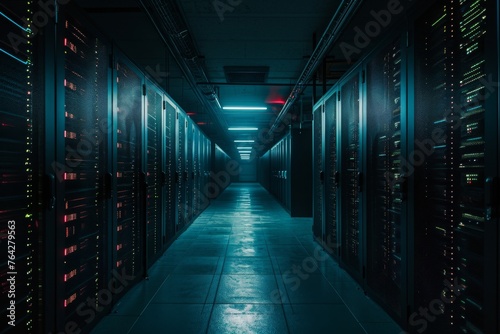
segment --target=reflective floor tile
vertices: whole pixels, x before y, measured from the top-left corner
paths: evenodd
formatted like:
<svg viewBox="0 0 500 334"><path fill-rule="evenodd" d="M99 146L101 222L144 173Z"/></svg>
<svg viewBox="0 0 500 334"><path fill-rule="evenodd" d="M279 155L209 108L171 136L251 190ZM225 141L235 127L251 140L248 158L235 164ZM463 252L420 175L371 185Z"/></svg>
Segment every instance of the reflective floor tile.
<svg viewBox="0 0 500 334"><path fill-rule="evenodd" d="M143 314L139 318L129 333L132 334L157 333L205 333L208 325L212 305L196 304L178 305L180 304L150 304Z"/></svg>
<svg viewBox="0 0 500 334"><path fill-rule="evenodd" d="M273 292L277 289L276 280L274 275L222 275L219 286L216 298L216 303L273 303L271 302Z"/></svg>
<svg viewBox="0 0 500 334"><path fill-rule="evenodd" d="M263 334L286 333L288 332L282 307L278 305L252 304L216 304L214 306L208 329L208 333L218 334L225 333L256 333Z"/></svg>
<svg viewBox="0 0 500 334"><path fill-rule="evenodd" d="M223 270L223 274L236 274L241 275L264 274L274 274L274 272L271 261L269 257L253 257L246 256L242 257L226 257Z"/></svg>
<svg viewBox="0 0 500 334"><path fill-rule="evenodd" d="M171 275L165 282L154 297L151 303L178 303L182 304L191 303L205 303L207 300L208 294L214 278L214 275Z"/></svg>

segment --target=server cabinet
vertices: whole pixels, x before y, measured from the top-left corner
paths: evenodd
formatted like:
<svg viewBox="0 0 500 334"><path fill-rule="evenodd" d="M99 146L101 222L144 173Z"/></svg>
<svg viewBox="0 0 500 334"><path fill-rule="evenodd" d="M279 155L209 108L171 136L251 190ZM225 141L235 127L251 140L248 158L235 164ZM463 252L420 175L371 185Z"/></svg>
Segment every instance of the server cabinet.
<svg viewBox="0 0 500 334"><path fill-rule="evenodd" d="M271 173L270 168L270 161L269 159L270 153L269 151L260 157L259 156L258 174L258 178L259 182L265 189L269 189L270 185L270 177Z"/></svg>
<svg viewBox="0 0 500 334"><path fill-rule="evenodd" d="M146 186L146 207L144 220L146 223L146 255L147 267L151 266L154 262L163 252L163 216L162 203L164 202L162 189L164 181L164 177L162 165L163 158L162 153L163 137L163 118L164 114L163 105L163 92L151 82L147 79L145 101L146 111L146 128L146 180L145 178Z"/></svg>
<svg viewBox="0 0 500 334"><path fill-rule="evenodd" d="M200 198L199 200L200 179L199 175L200 167L200 143L202 138L199 130L193 125L193 170L192 175L193 183L193 187L191 190L192 203L191 210L191 219L194 220L198 216L199 208L199 204Z"/></svg>
<svg viewBox="0 0 500 334"><path fill-rule="evenodd" d="M177 218L177 181L177 171L176 166L177 162L176 155L176 125L177 113L175 103L166 96L164 96L165 106L165 126L164 130L165 144L165 155L164 170L166 174L166 184L164 194L165 220L164 227L166 242L170 242L174 237L176 232Z"/></svg>
<svg viewBox="0 0 500 334"><path fill-rule="evenodd" d="M211 167L212 156L211 153L211 143L209 139L205 137L204 145L204 149L205 153L204 156L205 158L203 170L203 174L204 176L202 184L203 188L200 188L200 192L202 189L205 196L205 186L209 183Z"/></svg>
<svg viewBox="0 0 500 334"><path fill-rule="evenodd" d="M324 148L323 144L324 140L324 108L323 104L319 104L313 112L313 234L317 239L321 241L324 233L323 231L324 213L324 205L325 201L324 194Z"/></svg>
<svg viewBox="0 0 500 334"><path fill-rule="evenodd" d="M292 144L292 136L288 136L286 141L285 148L287 153L286 154L287 158L285 162L285 174L284 176L286 181L285 186L285 206L292 209L296 206L292 202L293 193L292 185L294 181L290 178L291 176L292 169L295 165L292 159L298 157L293 155ZM310 148L312 144L312 137L308 146L304 151L301 150L300 152L310 152ZM312 173L311 166L307 166L310 173ZM312 136L312 133L309 128L308 136ZM309 174L305 173L301 176L306 176ZM310 178L307 178L307 180L310 184ZM311 198L310 192L307 198ZM310 159L312 159L312 154L310 153ZM298 174L302 174L301 170ZM312 185L311 190L312 192Z"/></svg>
<svg viewBox="0 0 500 334"><path fill-rule="evenodd" d="M498 220L496 216L497 205L491 200L499 193L494 183L498 176L498 91L492 83L498 82L498 50L489 46L498 46L498 2L446 0L438 2L415 21L415 53L414 68L415 102L413 155L409 157L410 167L414 167L415 211L414 231L415 257L414 309L438 298L440 313L433 323L409 322L417 331L425 326L435 332L446 330L465 333L498 333L498 259L496 250L498 246Z"/></svg>
<svg viewBox="0 0 500 334"><path fill-rule="evenodd" d="M367 225L366 250L367 258L366 282L368 287L379 300L399 319L406 318L406 268L407 264L406 243L407 223L405 205L407 194L406 176L401 170L401 163L406 153L405 90L406 72L401 71L406 67L402 53L402 39L398 36L389 40L386 46L374 53L366 63L366 144L366 193Z"/></svg>
<svg viewBox="0 0 500 334"><path fill-rule="evenodd" d="M132 277L134 281L142 278L145 269L144 264L145 257L144 250L145 231L143 217L144 212L145 180L143 161L144 130L143 99L143 77L136 67L123 55L115 51L114 70L114 98L113 105L114 121L113 125L115 137L114 151L115 199L115 212L113 232L113 268L116 272ZM128 284L126 288L120 290L119 296L125 293L132 284ZM116 286L121 284L115 277L112 283Z"/></svg>
<svg viewBox="0 0 500 334"><path fill-rule="evenodd" d="M199 167L198 188L198 192L196 195L197 200L198 214L204 210L204 202L206 197L204 194L204 186L207 184L206 180L207 164L208 160L207 149L207 143L208 139L204 135L200 133L199 154Z"/></svg>
<svg viewBox="0 0 500 334"><path fill-rule="evenodd" d="M325 201L324 208L324 224L322 240L327 248L331 251L334 256L338 257L340 245L338 231L339 229L337 217L338 197L338 187L340 180L340 173L338 169L337 154L337 139L338 135L337 126L337 117L338 93L334 90L331 96L327 97L324 102L324 114L325 132L324 137L325 155L324 166L325 164L324 179L324 197Z"/></svg>
<svg viewBox="0 0 500 334"><path fill-rule="evenodd" d="M39 258L41 254L38 225L45 223L38 220L37 209L37 183L38 177L36 147L38 140L37 129L41 126L35 113L41 111L36 107L44 102L39 96L44 91L33 76L43 67L37 51L35 38L27 30L21 18L28 17L34 8L29 1L3 1L0 5L0 30L6 34L1 33L0 42L0 99L2 103L0 110L0 149L2 156L0 163L0 241L2 248L0 278L2 283L0 301L2 322L0 332L4 333L10 331L28 332L37 329L39 324L38 315L42 310L39 306L40 300L38 278L43 272ZM26 37L31 39L32 43L21 43L16 46L9 40L9 36Z"/></svg>
<svg viewBox="0 0 500 334"><path fill-rule="evenodd" d="M55 147L56 159L53 165L56 177L55 260L55 317L57 331L65 331L67 327L82 328L94 322L105 314L93 311L97 309L106 311L111 305L111 301L98 298L99 290L107 288L109 278L109 244L111 217L109 213L111 204L110 174L112 167L109 159L110 155L110 79L111 71L109 64L111 46L84 21L68 10L59 16L58 33L56 39L56 114Z"/></svg>
<svg viewBox="0 0 500 334"><path fill-rule="evenodd" d="M312 142L312 128L292 128L287 138L286 144L288 151L286 165L285 176L287 187L287 197L289 201L288 207L292 217L312 217L313 211L313 203L311 196L313 191L312 180L312 154L311 150Z"/></svg>
<svg viewBox="0 0 500 334"><path fill-rule="evenodd" d="M194 147L194 135L195 129L192 120L186 115L186 151L185 155L186 159L186 183L185 187L186 199L184 204L184 208L186 224L191 223L193 216L193 201L194 179L194 163L193 159Z"/></svg>
<svg viewBox="0 0 500 334"><path fill-rule="evenodd" d="M360 137L361 133L360 120L360 75L359 71L355 71L347 81L342 84L341 89L341 99L340 103L342 116L341 121L342 125L341 134L341 176L342 174L341 183L341 226L342 240L341 257L342 263L352 275L361 281L363 272L363 255L361 213L361 193L363 185L363 176L361 170L361 146Z"/></svg>
<svg viewBox="0 0 500 334"><path fill-rule="evenodd" d="M186 116L179 110L177 110L176 135L176 144L177 150L176 154L177 166L176 178L177 182L177 222L176 231L180 230L187 223L185 211L186 209L186 191L188 176L186 163L187 141L186 137L187 125Z"/></svg>

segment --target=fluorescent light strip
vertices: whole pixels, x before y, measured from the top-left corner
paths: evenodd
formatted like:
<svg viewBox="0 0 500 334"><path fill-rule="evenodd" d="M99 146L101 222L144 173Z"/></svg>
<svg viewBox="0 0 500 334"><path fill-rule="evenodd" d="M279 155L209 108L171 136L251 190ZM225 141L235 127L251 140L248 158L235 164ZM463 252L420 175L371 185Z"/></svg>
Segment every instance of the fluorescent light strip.
<svg viewBox="0 0 500 334"><path fill-rule="evenodd" d="M242 107L233 106L229 107L223 107L223 110L267 110L267 107Z"/></svg>
<svg viewBox="0 0 500 334"><path fill-rule="evenodd" d="M237 147L238 150L250 150L253 148L251 147Z"/></svg>
<svg viewBox="0 0 500 334"><path fill-rule="evenodd" d="M240 154L251 154L252 151L239 151Z"/></svg>
<svg viewBox="0 0 500 334"><path fill-rule="evenodd" d="M252 140L234 140L235 143L253 143L256 141Z"/></svg>
<svg viewBox="0 0 500 334"><path fill-rule="evenodd" d="M231 127L227 129L230 131L258 131L258 128L252 127Z"/></svg>

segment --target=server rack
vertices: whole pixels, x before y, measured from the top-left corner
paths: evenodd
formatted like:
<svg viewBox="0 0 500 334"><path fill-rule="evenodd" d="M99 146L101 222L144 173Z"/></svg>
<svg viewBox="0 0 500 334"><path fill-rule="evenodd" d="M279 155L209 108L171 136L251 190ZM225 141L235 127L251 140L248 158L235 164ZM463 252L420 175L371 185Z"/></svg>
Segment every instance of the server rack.
<svg viewBox="0 0 500 334"><path fill-rule="evenodd" d="M177 186L177 215L178 213L176 231L179 231L186 223L185 207L186 199L186 185L187 181L186 160L186 153L187 149L186 138L187 121L183 113L179 110L177 110L176 135L176 144L177 150L176 154L177 168L176 176Z"/></svg>
<svg viewBox="0 0 500 334"><path fill-rule="evenodd" d="M325 203L324 194L324 145L324 104L317 104L313 110L313 192L313 224L312 228L314 237L319 240L322 240L324 233L324 207Z"/></svg>
<svg viewBox="0 0 500 334"><path fill-rule="evenodd" d="M292 153L294 152L292 145L293 143L292 139L292 135L286 137L285 142L285 156L291 158L285 160L285 173L284 177L286 181L284 185L284 200L285 206L292 209L296 207L295 203L292 203L293 193L292 185L294 182L288 179L293 176L292 173L294 166L300 167L303 165L295 165L292 159L296 157L296 154ZM312 140L305 149L301 149L300 152L310 152L310 147L312 144ZM311 138L311 130L309 129L307 135L306 133L307 138ZM310 161L312 158L312 154L308 154L310 155ZM312 214L311 212L306 216L311 216ZM309 178L305 178L310 182L311 181ZM306 172L304 175L308 175ZM301 172L297 174L302 174ZM310 198L310 196L307 197Z"/></svg>
<svg viewBox="0 0 500 334"><path fill-rule="evenodd" d="M414 21L414 77L412 82L415 88L414 140L412 144L415 154L409 158L414 160L414 193L422 195L415 198L414 206L415 218L413 225L415 250L414 309L419 305L428 305L430 301L439 298L442 314L433 322L425 325L435 332L445 329L466 333L495 333L499 331L498 316L498 250L498 200L491 200L499 193L496 184L498 172L498 90L491 87L491 83L498 82L498 15L498 1L438 1ZM426 285L420 281L425 274ZM421 164L415 161L423 156ZM489 47L496 44L497 49Z"/></svg>
<svg viewBox="0 0 500 334"><path fill-rule="evenodd" d="M366 106L364 111L366 122L366 158L364 163L366 170L366 260L366 286L379 301L397 318L406 318L407 263L407 221L406 216L407 188L407 176L401 169L403 160L407 153L406 92L406 59L402 51L404 47L401 35L392 37L370 56L365 64L364 71L366 79L364 87Z"/></svg>
<svg viewBox="0 0 500 334"><path fill-rule="evenodd" d="M342 235L341 258L341 262L350 273L361 282L364 274L364 263L362 239L363 239L362 218L362 201L361 197L364 184L363 185L362 163L361 156L362 152L361 131L361 101L360 70L356 68L350 76L340 84L340 108L342 114L341 121L341 163L340 168L341 182L341 231Z"/></svg>
<svg viewBox="0 0 500 334"><path fill-rule="evenodd" d="M205 186L207 186L209 182L210 173L211 169L211 143L205 136L202 145L204 154L203 155L204 159L202 167L202 184L199 190L200 190L201 194L206 196L205 193ZM202 203L206 202L205 201L205 198L201 198ZM203 209L205 204L201 204Z"/></svg>
<svg viewBox="0 0 500 334"><path fill-rule="evenodd" d="M164 225L165 235L165 246L169 242L173 240L176 232L177 219L177 196L178 194L176 188L178 179L176 166L177 162L176 155L176 130L177 112L175 104L168 96L164 95L165 130L164 132L165 140L165 160L166 186L164 194L165 215L166 217Z"/></svg>
<svg viewBox="0 0 500 334"><path fill-rule="evenodd" d="M145 165L144 139L145 119L143 101L144 78L138 68L134 65L122 54L115 50L114 55L114 79L113 124L115 137L114 154L114 173L115 177L114 188L115 214L113 232L113 269L117 272L133 277L135 281L141 279L145 273L145 239L146 234L144 216L147 188L146 184ZM119 296L125 293L131 285L121 291ZM117 280L113 279L114 284L120 284Z"/></svg>
<svg viewBox="0 0 500 334"><path fill-rule="evenodd" d="M201 180L199 176L200 174L200 168L201 164L200 159L200 146L202 138L199 130L193 125L193 138L194 136L193 145L193 166L194 166L192 175L193 181L192 202L192 214L191 214L193 221L197 217L199 210L199 205L200 197L199 199L200 189L200 184Z"/></svg>
<svg viewBox="0 0 500 334"><path fill-rule="evenodd" d="M0 97L2 104L0 111L0 144L2 156L0 167L2 171L0 175L0 225L2 252L0 276L2 283L0 304L2 321L0 332L4 333L11 329L27 332L38 329L38 313L43 310L39 304L43 292L37 283L38 275L45 273L36 271L42 265L39 246L44 239L39 230L38 201L36 190L39 173L37 167L38 159L35 148L38 143L37 128L39 124L36 112L40 111L36 107L44 102L39 96L43 91L43 85L37 86L40 82L32 77L42 69L43 58L39 57L36 38L28 32L22 21L23 16L29 19L34 6L29 1L4 1L0 6L0 30L29 39L32 43L21 43L16 46L10 42L6 33L0 37L0 61L2 65L0 71ZM15 320L11 315L13 306L15 310ZM11 295L15 286L15 296Z"/></svg>
<svg viewBox="0 0 500 334"><path fill-rule="evenodd" d="M313 202L311 198L312 188L312 153L310 149L312 145L312 128L292 128L287 138L287 149L288 153L286 161L286 168L285 172L286 188L285 196L288 198L288 207L292 217L312 217L313 209Z"/></svg>
<svg viewBox="0 0 500 334"><path fill-rule="evenodd" d="M320 201L319 196L325 200L322 206L323 213L320 221L314 223L320 224L321 235L317 236L317 240L325 246L333 256L338 258L340 251L340 239L339 235L340 229L338 222L338 187L340 180L340 175L337 158L338 145L337 144L340 131L337 131L337 123L339 118L338 111L338 101L340 96L336 90L332 90L319 101L316 108L323 111L322 123L323 135L321 147L321 151L324 152L323 167L323 182L320 190L314 190L315 201ZM317 169L314 173L318 173Z"/></svg>
<svg viewBox="0 0 500 334"><path fill-rule="evenodd" d="M336 128L340 118L338 112L338 101L340 97L336 89L332 89L323 97L317 102L313 109L313 193L313 234L318 242L328 249L329 253L338 259L340 252L339 248L340 244L340 227L337 223L338 217L338 187L340 180L340 175L337 158L340 154L337 151L339 147L337 144L340 131Z"/></svg>
<svg viewBox="0 0 500 334"><path fill-rule="evenodd" d="M109 161L110 137L110 74L109 61L111 46L105 39L75 13L68 10L60 15L56 38L55 57L56 102L55 119L54 147L45 147L55 151L55 160L52 165L55 176L55 258L45 260L55 262L55 330L64 331L68 328L83 328L89 323L93 323L105 314L91 310L109 310L112 301L98 298L99 291L107 288L110 277L108 272L110 253L108 248L111 224L109 174L113 167Z"/></svg>
<svg viewBox="0 0 500 334"><path fill-rule="evenodd" d="M146 207L144 220L146 223L146 255L147 267L151 266L155 261L163 252L163 216L162 203L164 202L162 189L164 185L165 179L163 168L163 152L162 147L164 147L163 122L164 112L163 93L154 83L147 79L145 101L146 113L146 161Z"/></svg>
<svg viewBox="0 0 500 334"><path fill-rule="evenodd" d="M185 194L186 192L185 209L184 209L186 220L186 224L191 224L194 212L193 211L194 175L195 168L194 165L194 160L195 129L193 123L191 119L187 117L186 120L187 124L186 133L187 137L186 144L186 177Z"/></svg>
<svg viewBox="0 0 500 334"><path fill-rule="evenodd" d="M270 168L270 151L268 151L260 157L259 156L258 165L258 170L257 168L258 176L258 180L261 185L266 189L269 189L270 185L270 179L271 175Z"/></svg>

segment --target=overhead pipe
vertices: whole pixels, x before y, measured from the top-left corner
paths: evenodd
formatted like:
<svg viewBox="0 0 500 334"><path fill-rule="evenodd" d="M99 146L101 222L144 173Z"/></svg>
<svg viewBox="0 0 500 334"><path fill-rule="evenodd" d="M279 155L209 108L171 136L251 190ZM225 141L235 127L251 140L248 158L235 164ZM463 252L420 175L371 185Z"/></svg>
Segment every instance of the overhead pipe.
<svg viewBox="0 0 500 334"><path fill-rule="evenodd" d="M284 105L270 129L267 136L272 139L274 130L279 126L291 107L302 92L311 78L316 72L323 59L332 46L338 39L347 22L357 10L360 6L363 0L344 0L335 13L321 38L318 42L314 50L298 80L287 99Z"/></svg>

